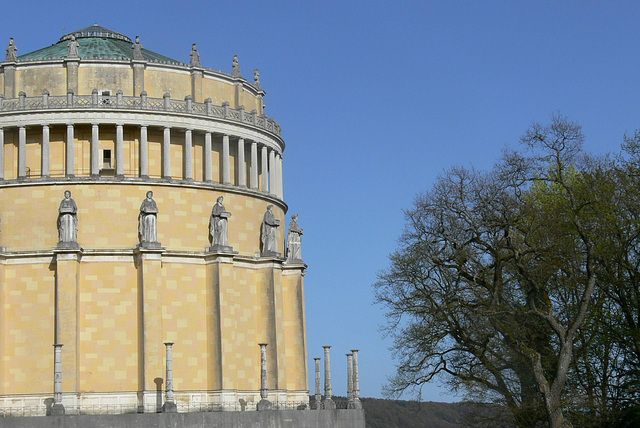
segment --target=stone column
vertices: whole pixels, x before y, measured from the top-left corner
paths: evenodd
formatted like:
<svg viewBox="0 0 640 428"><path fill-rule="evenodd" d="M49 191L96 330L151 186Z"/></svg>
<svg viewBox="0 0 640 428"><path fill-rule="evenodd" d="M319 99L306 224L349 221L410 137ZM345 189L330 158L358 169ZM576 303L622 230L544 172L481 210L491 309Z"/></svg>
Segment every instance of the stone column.
<svg viewBox="0 0 640 428"><path fill-rule="evenodd" d="M222 184L231 184L230 177L230 166L229 143L229 135L223 135L222 148Z"/></svg>
<svg viewBox="0 0 640 428"><path fill-rule="evenodd" d="M144 178L148 178L148 129L146 125L141 125L140 132L140 177Z"/></svg>
<svg viewBox="0 0 640 428"><path fill-rule="evenodd" d="M21 126L17 129L19 130L18 147L18 179L24 179L26 176L26 126Z"/></svg>
<svg viewBox="0 0 640 428"><path fill-rule="evenodd" d="M124 159L123 136L123 124L116 124L116 177L124 177Z"/></svg>
<svg viewBox="0 0 640 428"><path fill-rule="evenodd" d="M65 409L62 403L62 373L61 352L62 344L54 344L54 398L53 405L51 409L51 415L54 416L65 415Z"/></svg>
<svg viewBox="0 0 640 428"><path fill-rule="evenodd" d="M0 127L0 180L4 180L4 129Z"/></svg>
<svg viewBox="0 0 640 428"><path fill-rule="evenodd" d="M258 170L257 147L257 142L253 141L251 144L251 155L250 163L251 161L250 174L250 189L258 189L259 186L258 181Z"/></svg>
<svg viewBox="0 0 640 428"><path fill-rule="evenodd" d="M321 358L314 358L315 366L315 401L316 409L321 409L321 390L320 367L320 362Z"/></svg>
<svg viewBox="0 0 640 428"><path fill-rule="evenodd" d="M351 353L347 353L347 396L349 403L349 407L352 407L353 395L353 356Z"/></svg>
<svg viewBox="0 0 640 428"><path fill-rule="evenodd" d="M205 182L212 182L212 140L212 136L211 132L205 132L204 158L204 173L205 177L204 178Z"/></svg>
<svg viewBox="0 0 640 428"><path fill-rule="evenodd" d="M257 410L271 410L273 406L271 402L267 400L268 396L267 367L266 349L267 345L266 343L260 343L261 357L261 386L260 393L261 399L257 405Z"/></svg>
<svg viewBox="0 0 640 428"><path fill-rule="evenodd" d="M75 176L74 171L74 124L67 124L66 147L66 176L71 178Z"/></svg>
<svg viewBox="0 0 640 428"><path fill-rule="evenodd" d="M267 148L264 144L261 149L261 155L262 189L263 192L268 192L269 188L269 178L267 162Z"/></svg>
<svg viewBox="0 0 640 428"><path fill-rule="evenodd" d="M237 150L237 185L240 186L246 187L246 173L244 145L244 141L243 137L238 139Z"/></svg>
<svg viewBox="0 0 640 428"><path fill-rule="evenodd" d="M92 126L91 142L90 147L91 155L91 177L98 177L100 169L99 134L99 123L93 123Z"/></svg>
<svg viewBox="0 0 640 428"><path fill-rule="evenodd" d="M174 400L173 374L172 361L172 348L173 342L165 342L166 350L166 383L165 402L162 409L163 413L177 413L177 406Z"/></svg>
<svg viewBox="0 0 640 428"><path fill-rule="evenodd" d="M41 158L41 173L42 177L50 177L50 130L49 125L42 125L42 135Z"/></svg>
<svg viewBox="0 0 640 428"><path fill-rule="evenodd" d="M185 170L184 179L192 181L193 179L193 160L192 137L192 129L186 129L185 134L185 152L184 156L185 162Z"/></svg>
<svg viewBox="0 0 640 428"><path fill-rule="evenodd" d="M353 349L351 350L353 357L353 388L354 408L361 409L362 407L360 400L359 377L358 359L358 355L359 349Z"/></svg>
<svg viewBox="0 0 640 428"><path fill-rule="evenodd" d="M272 148L269 152L269 193L276 194L276 180L277 174L275 166L275 152Z"/></svg>
<svg viewBox="0 0 640 428"><path fill-rule="evenodd" d="M331 373L330 370L330 350L331 346L323 346L324 350L324 368L325 382L324 386L325 392L325 397L323 403L323 409L334 409L336 408L335 404L332 399Z"/></svg>
<svg viewBox="0 0 640 428"><path fill-rule="evenodd" d="M277 177L278 184L277 187L277 194L281 199L285 199L283 197L283 168L282 155L283 154L279 153L276 155Z"/></svg>
<svg viewBox="0 0 640 428"><path fill-rule="evenodd" d="M165 127L164 129L162 153L163 163L163 178L171 179L171 156L170 152L171 132L171 127Z"/></svg>

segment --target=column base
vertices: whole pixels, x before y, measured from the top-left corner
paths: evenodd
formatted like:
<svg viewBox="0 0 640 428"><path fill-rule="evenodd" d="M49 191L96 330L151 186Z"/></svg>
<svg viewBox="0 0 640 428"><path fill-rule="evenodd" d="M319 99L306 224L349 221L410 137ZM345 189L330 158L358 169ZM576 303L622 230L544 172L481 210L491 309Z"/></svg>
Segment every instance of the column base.
<svg viewBox="0 0 640 428"><path fill-rule="evenodd" d="M163 406L162 407L162 412L165 413L177 413L177 407L176 403L172 401L173 402L165 402Z"/></svg>
<svg viewBox="0 0 640 428"><path fill-rule="evenodd" d="M336 405L334 401L330 398L325 398L323 402L322 403L322 409L327 410L332 410L336 409Z"/></svg>
<svg viewBox="0 0 640 428"><path fill-rule="evenodd" d="M273 410L273 405L269 400L265 399L261 399L257 404L257 409L258 411L269 410Z"/></svg>
<svg viewBox="0 0 640 428"><path fill-rule="evenodd" d="M52 416L61 416L65 415L65 409L63 404L61 403L56 403L51 407L50 414Z"/></svg>

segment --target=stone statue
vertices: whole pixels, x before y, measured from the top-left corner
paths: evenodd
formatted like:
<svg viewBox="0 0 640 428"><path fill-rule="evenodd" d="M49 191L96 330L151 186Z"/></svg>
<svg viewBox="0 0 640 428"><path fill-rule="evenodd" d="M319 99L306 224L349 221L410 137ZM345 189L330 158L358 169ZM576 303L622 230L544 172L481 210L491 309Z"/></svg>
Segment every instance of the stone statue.
<svg viewBox="0 0 640 428"><path fill-rule="evenodd" d="M64 193L64 198L60 203L59 207L58 226L59 237L58 248L66 248L75 249L79 248L77 241L78 222L77 215L77 206L75 202L71 197L71 192L67 189Z"/></svg>
<svg viewBox="0 0 640 428"><path fill-rule="evenodd" d="M67 57L70 58L78 58L79 56L79 52L78 47L79 49L79 44L76 39L74 35L71 35L71 41L67 44L68 48L68 53Z"/></svg>
<svg viewBox="0 0 640 428"><path fill-rule="evenodd" d="M273 213L273 205L268 205L267 210L264 215L262 224L261 233L262 250L261 255L264 256L281 256L277 251L277 229L280 224L280 220L276 219Z"/></svg>
<svg viewBox="0 0 640 428"><path fill-rule="evenodd" d="M223 197L221 196L217 198L217 202L213 207L210 219L210 233L212 237L212 245L209 249L209 251L224 251L228 252L232 251L232 247L229 246L228 233L228 218L231 217L231 213L227 212L223 204Z"/></svg>
<svg viewBox="0 0 640 428"><path fill-rule="evenodd" d="M232 77L241 77L241 72L239 64L238 56L236 55L233 56L232 69Z"/></svg>
<svg viewBox="0 0 640 428"><path fill-rule="evenodd" d="M261 91L263 89L261 88L260 75L258 69L255 69L254 72L254 86L257 90Z"/></svg>
<svg viewBox="0 0 640 428"><path fill-rule="evenodd" d="M160 248L160 244L157 238L157 218L158 208L156 203L153 199L153 192L149 190L146 194L146 198L142 203L140 208L139 221L140 247Z"/></svg>
<svg viewBox="0 0 640 428"><path fill-rule="evenodd" d="M292 216L287 237L287 261L293 262L294 261L302 261L301 252L301 235L303 235L303 229L300 228L297 222L298 218L298 214L291 215Z"/></svg>
<svg viewBox="0 0 640 428"><path fill-rule="evenodd" d="M201 67L200 56L198 50L197 52L197 47L195 43L192 44L192 49L190 53L190 65L194 67Z"/></svg>
<svg viewBox="0 0 640 428"><path fill-rule="evenodd" d="M17 48L14 43L14 40L11 36L10 41L8 46L6 49L6 61L17 61Z"/></svg>
<svg viewBox="0 0 640 428"><path fill-rule="evenodd" d="M142 51L143 45L141 45L139 36L136 36L135 41L135 42L131 47L133 51L133 59L136 60L144 60L144 58L142 54Z"/></svg>

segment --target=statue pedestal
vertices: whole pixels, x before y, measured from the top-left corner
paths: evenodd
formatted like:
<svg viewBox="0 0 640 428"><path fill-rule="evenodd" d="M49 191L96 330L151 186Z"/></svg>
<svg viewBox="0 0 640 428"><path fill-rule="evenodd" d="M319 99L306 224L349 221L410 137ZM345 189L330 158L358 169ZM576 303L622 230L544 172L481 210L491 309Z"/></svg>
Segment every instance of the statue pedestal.
<svg viewBox="0 0 640 428"><path fill-rule="evenodd" d="M172 402L165 402L163 406L162 407L162 412L165 413L177 413L177 406L175 402L171 401Z"/></svg>
<svg viewBox="0 0 640 428"><path fill-rule="evenodd" d="M56 403L51 407L50 414L52 416L61 416L65 415L65 409L62 403Z"/></svg>
<svg viewBox="0 0 640 428"><path fill-rule="evenodd" d="M322 409L327 410L332 410L336 409L336 405L334 401L330 398L325 398L322 403Z"/></svg>
<svg viewBox="0 0 640 428"><path fill-rule="evenodd" d="M281 253L273 251L262 251L260 254L261 257L280 258L281 258Z"/></svg>
<svg viewBox="0 0 640 428"><path fill-rule="evenodd" d="M229 246L219 245L213 245L211 246L206 248L207 253L208 252L221 253L233 253L233 247Z"/></svg>
<svg viewBox="0 0 640 428"><path fill-rule="evenodd" d="M137 248L144 249L162 249L161 243L157 242L150 242L144 241L137 245Z"/></svg>
<svg viewBox="0 0 640 428"><path fill-rule="evenodd" d="M58 242L57 244L57 248L60 249L76 250L80 250L80 245L76 242Z"/></svg>

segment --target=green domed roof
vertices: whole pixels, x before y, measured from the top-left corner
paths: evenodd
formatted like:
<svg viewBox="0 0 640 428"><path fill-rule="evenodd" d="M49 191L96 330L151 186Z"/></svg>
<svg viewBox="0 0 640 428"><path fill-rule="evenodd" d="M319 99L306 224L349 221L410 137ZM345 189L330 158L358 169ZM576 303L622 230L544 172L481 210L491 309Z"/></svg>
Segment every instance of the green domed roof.
<svg viewBox="0 0 640 428"><path fill-rule="evenodd" d="M68 44L74 36L79 44L78 53L80 59L106 59L125 60L133 58L132 40L126 36L96 24L95 25L63 35L58 42L50 46L25 54L18 56L18 61L30 61L50 59L59 59L68 57ZM142 53L144 60L171 64L184 65L181 61L178 61L165 56L143 48Z"/></svg>

